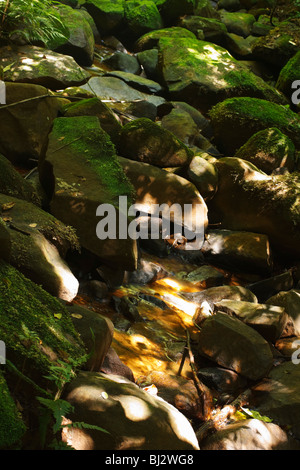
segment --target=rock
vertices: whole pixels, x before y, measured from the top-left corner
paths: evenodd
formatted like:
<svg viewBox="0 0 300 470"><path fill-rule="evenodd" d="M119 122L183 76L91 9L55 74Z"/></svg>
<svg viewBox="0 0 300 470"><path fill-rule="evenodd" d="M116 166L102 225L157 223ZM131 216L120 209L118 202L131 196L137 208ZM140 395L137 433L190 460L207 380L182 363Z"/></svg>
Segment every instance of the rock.
<svg viewBox="0 0 300 470"><path fill-rule="evenodd" d="M241 300L257 303L257 299L255 295L249 290L241 286L227 286L226 285L222 286L212 287L199 292L187 293L183 293L184 297L200 305L205 301L209 303L213 304L224 299ZM196 317L194 319L196 322Z"/></svg>
<svg viewBox="0 0 300 470"><path fill-rule="evenodd" d="M175 27L165 28L158 30L152 31L140 37L137 41L135 45L135 49L140 52L151 49L156 48L161 38L174 38L174 40L181 40L185 38L196 39L195 34L185 28L179 27Z"/></svg>
<svg viewBox="0 0 300 470"><path fill-rule="evenodd" d="M121 71L137 75L141 72L141 68L139 63L136 57L127 53L120 51L116 51L111 55L103 60L101 64L104 64L113 70L117 71Z"/></svg>
<svg viewBox="0 0 300 470"><path fill-rule="evenodd" d="M251 291L255 293L260 300L261 301L267 301L270 297L275 295L283 290L288 291L293 288L294 284L293 274L291 270L288 270L280 274L258 281L247 286Z"/></svg>
<svg viewBox="0 0 300 470"><path fill-rule="evenodd" d="M133 323L135 322L139 322L144 321L139 312L138 301L137 297L131 296L126 296L126 295L120 298L116 296L113 297L114 305L115 310L120 314L122 315L128 320Z"/></svg>
<svg viewBox="0 0 300 470"><path fill-rule="evenodd" d="M60 107L59 99L52 97L37 98L48 94L48 89L37 85L6 82L6 101L8 105L25 100L32 99L32 100L8 108L0 107L0 133L1 137L0 148L0 152L8 159L14 163L27 162L30 158L38 160L52 125L53 120L57 117Z"/></svg>
<svg viewBox="0 0 300 470"><path fill-rule="evenodd" d="M213 134L210 122L200 111L187 103L178 101L172 101L171 104L175 109L179 109L189 113L195 123L197 127L199 132L205 137L209 139L213 137Z"/></svg>
<svg viewBox="0 0 300 470"><path fill-rule="evenodd" d="M195 285L195 286L207 288L214 287L222 284L225 279L224 275L218 270L212 266L204 265L182 276L182 279L191 283Z"/></svg>
<svg viewBox="0 0 300 470"><path fill-rule="evenodd" d="M144 93L131 87L122 80L118 78L105 76L106 77L94 77L90 79L87 85L83 85L80 89L88 90L92 90L96 96L103 100L123 101L130 102L137 100L146 100L155 105L158 106L164 102L164 98Z"/></svg>
<svg viewBox="0 0 300 470"><path fill-rule="evenodd" d="M257 39L253 36L249 35L247 38L243 38L243 37L233 33L226 33L225 45L227 50L236 58L245 60L246 59L252 59L252 48L253 44Z"/></svg>
<svg viewBox="0 0 300 470"><path fill-rule="evenodd" d="M264 172L270 174L277 168L286 168L290 171L293 171L295 166L295 146L291 140L277 128L273 127L260 131L255 134L239 149L237 151L234 156L248 161L252 163Z"/></svg>
<svg viewBox="0 0 300 470"><path fill-rule="evenodd" d="M88 309L75 304L71 305L66 304L66 308L69 314L75 329L78 332L81 339L89 356L83 367L84 370L99 372L101 369L105 358L111 345L114 330L114 326L110 319L103 316Z"/></svg>
<svg viewBox="0 0 300 470"><path fill-rule="evenodd" d="M283 357L289 360L291 360L292 356L296 354L296 357L298 361L299 355L300 336L291 336L293 337L281 338L275 342L275 348L281 353Z"/></svg>
<svg viewBox="0 0 300 470"><path fill-rule="evenodd" d="M163 278L167 274L165 270L159 264L149 261L142 259L140 259L138 263L138 269L132 272L133 273L128 273L128 283L131 284L145 285L159 279Z"/></svg>
<svg viewBox="0 0 300 470"><path fill-rule="evenodd" d="M251 380L258 380L265 376L270 370L273 364L273 358L271 350L266 340L258 333L253 329L237 319L218 312L205 320L199 333L197 339L197 353L214 361L221 366L233 370L239 374Z"/></svg>
<svg viewBox="0 0 300 470"><path fill-rule="evenodd" d="M197 371L197 375L201 381L209 388L215 390L220 393L227 394L236 395L247 386L247 380L235 372L231 370L218 367L207 367L205 368L201 368Z"/></svg>
<svg viewBox="0 0 300 470"><path fill-rule="evenodd" d="M272 305L276 305L284 308L286 312L292 321L294 326L295 334L300 336L300 290L292 289L291 290L283 291L277 293L271 297L266 300L266 303ZM291 279L290 282L291 285Z"/></svg>
<svg viewBox="0 0 300 470"><path fill-rule="evenodd" d="M192 156L188 148L169 131L159 126L148 119L144 118L139 118L125 125L120 132L120 138L118 148L119 154L124 157L142 162L161 167L174 167L187 165Z"/></svg>
<svg viewBox="0 0 300 470"><path fill-rule="evenodd" d="M119 116L123 124L130 122L135 119L142 118L148 118L155 122L157 115L157 106L149 101L143 99L134 101L136 100L125 102L114 102L108 103L108 107L115 113Z"/></svg>
<svg viewBox="0 0 300 470"><path fill-rule="evenodd" d="M267 235L270 242L271 249L276 249L280 252L296 258L300 256L299 239L300 219L298 186L298 173L270 177L259 170L249 162L231 157L220 158L215 164L218 172L218 190L213 199L209 201L209 207L211 212L210 223L221 223L221 228L237 231L247 231ZM280 230L278 226L278 214L280 214Z"/></svg>
<svg viewBox="0 0 300 470"><path fill-rule="evenodd" d="M286 95L289 100L291 98L292 90L292 85L294 81L299 80L300 66L300 51L298 51L290 58L286 64L281 70L277 80L276 87L277 89Z"/></svg>
<svg viewBox="0 0 300 470"><path fill-rule="evenodd" d="M102 300L106 298L108 294L108 288L106 284L96 279L91 279L93 280L88 280L80 282L79 293L86 295L91 298L97 300Z"/></svg>
<svg viewBox="0 0 300 470"><path fill-rule="evenodd" d="M245 38L251 34L252 28L255 21L255 17L251 14L242 12L229 12L225 10L219 10L220 17L222 22L226 27L228 32L236 34Z"/></svg>
<svg viewBox="0 0 300 470"><path fill-rule="evenodd" d="M276 103L285 104L286 100L276 89L267 84L261 79L244 67L223 48L209 42L196 40L188 38L181 38L179 42L173 37L161 37L158 44L159 54L159 72L162 80L167 86L169 94L172 100L185 101L198 109L202 112L206 112L219 101L236 96L249 96L272 101Z"/></svg>
<svg viewBox="0 0 300 470"><path fill-rule="evenodd" d="M252 389L253 398L252 402L260 413L271 418L275 422L282 427L288 426L293 436L298 439L300 438L300 407L299 394L300 372L300 364L297 365L290 361L273 368L268 377L256 385Z"/></svg>
<svg viewBox="0 0 300 470"><path fill-rule="evenodd" d="M200 442L202 450L239 450L245 450L249 451L262 450L299 450L300 448L299 443L288 435L288 433L283 430L276 424L255 419L249 419L230 424L223 429L217 432Z"/></svg>
<svg viewBox="0 0 300 470"><path fill-rule="evenodd" d="M158 77L157 74L158 54L158 50L156 49L151 49L143 51L137 53L137 58L140 64L143 68L148 79L151 79L156 81Z"/></svg>
<svg viewBox="0 0 300 470"><path fill-rule="evenodd" d="M48 47L62 54L72 56L80 66L89 66L93 64L95 41L93 31L89 21L82 12L83 10L71 8L70 6L64 5L60 5L58 9L63 25L68 29L69 33L68 41L59 41L59 45L55 40L51 41Z"/></svg>
<svg viewBox="0 0 300 470"><path fill-rule="evenodd" d="M224 23L215 18L206 18L199 16L184 16L180 21L179 26L183 27L193 32L197 36L199 29L204 35L204 40L224 47L226 35L227 29Z"/></svg>
<svg viewBox="0 0 300 470"><path fill-rule="evenodd" d="M152 371L143 381L142 387L154 385L157 389L157 395L176 408L189 419L203 418L198 392L192 380L188 380L182 377L160 371Z"/></svg>
<svg viewBox="0 0 300 470"><path fill-rule="evenodd" d="M212 198L217 190L218 182L218 176L217 171L215 167L208 159L204 158L207 154L203 152L199 155L195 155L192 159L187 170L187 177L196 187L205 200L208 200Z"/></svg>
<svg viewBox="0 0 300 470"><path fill-rule="evenodd" d="M103 203L112 205L115 210L115 214L119 213L118 200L119 196L127 196L129 205L134 197L134 191L117 160L115 153L115 149L108 136L102 129L96 116L79 116L66 118L57 118L54 123L44 160L40 163L40 179L51 200L50 207L51 213L66 224L75 228L82 246L99 257L99 259L108 263L116 263L120 269L134 270L136 266L137 255L136 250L136 241L129 238L119 239L108 235L105 240L98 238L97 231L98 226L97 209ZM112 220L112 229L118 231L117 222ZM125 214L124 222L127 228L128 219Z"/></svg>
<svg viewBox="0 0 300 470"><path fill-rule="evenodd" d="M42 286L46 291L55 296L68 301L73 300L78 291L78 282L68 266L64 260L66 253L70 248L74 249L78 248L78 240L73 229L67 227L62 223L49 214L33 204L23 200L0 194L0 205L2 208L2 218L7 236L10 241L10 251L9 262L34 282ZM4 210L5 206L10 209Z"/></svg>
<svg viewBox="0 0 300 470"><path fill-rule="evenodd" d="M239 319L247 325L252 327L266 339L266 340L274 343L281 335L285 327L288 320L288 316L283 307L265 304L255 304L251 302L227 300L229 299L215 303L215 308L219 311L226 313Z"/></svg>
<svg viewBox="0 0 300 470"><path fill-rule="evenodd" d="M0 66L4 68L11 64L8 70L4 73L4 80L10 82L20 82L40 85L55 90L74 86L78 86L87 82L91 75L78 65L72 57L57 53L51 50L29 45L23 46L5 46L0 49Z"/></svg>
<svg viewBox="0 0 300 470"><path fill-rule="evenodd" d="M0 449L7 450L11 448L15 445L19 446L20 442L24 435L26 431L26 427L23 421L22 421L20 413L14 400L10 393L7 383L4 376L3 372L1 370L0 375L0 382L1 404L1 411L0 434Z"/></svg>
<svg viewBox="0 0 300 470"><path fill-rule="evenodd" d="M115 113L103 102L99 98L95 97L96 98L84 99L77 101L79 102L72 103L64 107L64 117L87 116L97 116L99 120L101 128L110 136L112 142L116 143L118 139L119 134L121 127L121 125Z"/></svg>
<svg viewBox="0 0 300 470"><path fill-rule="evenodd" d="M279 25L274 28L266 35L258 39L254 45L253 50L253 54L256 59L269 64L278 68L284 67L287 63L298 51L300 43L299 34L299 29L298 24L286 21L282 21Z"/></svg>
<svg viewBox="0 0 300 470"><path fill-rule="evenodd" d="M194 10L194 15L196 15L207 18L213 18L220 19L220 16L218 11L212 5L210 0L199 0L197 3L196 7Z"/></svg>
<svg viewBox="0 0 300 470"><path fill-rule="evenodd" d="M78 367L82 366L86 359L85 350L79 336L76 332L67 311L58 299L54 298L40 287L25 277L17 270L1 260L0 265L0 288L1 292L0 303L0 336L6 345L6 359L12 362L14 366L26 376L34 380L37 385L55 393L57 389L53 381L48 380L45 376L50 374L50 369L54 364L58 365L58 361L73 361ZM5 375L9 381L16 378L13 372L7 366ZM23 382L23 390L28 386L31 393L38 393L29 384Z"/></svg>
<svg viewBox="0 0 300 470"><path fill-rule="evenodd" d="M226 230L208 230L205 242L202 248L202 252L207 260L213 263L228 269L240 270L246 272L254 272L269 273L273 264L272 254L270 250L269 241L266 235L250 232L242 232Z"/></svg>
<svg viewBox="0 0 300 470"><path fill-rule="evenodd" d="M124 17L124 8L122 0L88 0L82 5L92 17L98 29L101 36L112 34L120 27L123 21Z"/></svg>
<svg viewBox="0 0 300 470"><path fill-rule="evenodd" d="M128 72L122 71L112 71L114 72L109 72L105 74L105 76L114 77L118 78L122 80L130 86L145 93L152 94L160 94L163 90L162 86L158 83L143 77Z"/></svg>
<svg viewBox="0 0 300 470"><path fill-rule="evenodd" d="M158 216L157 211L164 203L172 209L169 214L164 214L165 218L169 219L178 227L185 226L184 232L186 237L196 234L196 246L191 242L184 245L185 250L198 249L203 245L204 232L207 226L207 208L203 199L193 184L181 177L145 163L138 162L120 157L118 159L127 177L134 187L137 195L135 203L138 210L145 214L151 214L151 220ZM185 213L184 208L184 204L191 205L191 211ZM164 237L172 234L171 228L166 227L166 231ZM159 238L153 241L159 242Z"/></svg>
<svg viewBox="0 0 300 470"><path fill-rule="evenodd" d="M151 0L127 0L124 5L125 16L125 20L127 24L129 30L132 35L136 39L150 31L161 29L163 26L162 18L158 9L155 2Z"/></svg>
<svg viewBox="0 0 300 470"><path fill-rule="evenodd" d="M9 160L0 154L0 193L9 196L11 196L31 202L39 206L40 204L40 199L37 193L32 185L20 175L20 173L16 171L14 167L9 161Z"/></svg>
<svg viewBox="0 0 300 470"><path fill-rule="evenodd" d="M247 140L259 131L270 128L276 128L292 140L296 148L300 148L300 139L299 135L300 125L300 120L296 113L285 107L268 101L255 98L242 97L240 98L232 98L219 103L210 111L210 115L215 135L216 143L221 152L229 156L233 156L238 149L247 142Z"/></svg>
<svg viewBox="0 0 300 470"><path fill-rule="evenodd" d="M170 113L164 116L161 120L161 124L162 128L166 129L171 132L180 140L187 146L193 145L194 142L199 133L197 126L191 115L186 111L182 109L178 108L173 108Z"/></svg>
<svg viewBox="0 0 300 470"><path fill-rule="evenodd" d="M193 12L198 2L194 0L164 0L157 3L162 4L160 5L162 17L167 25L171 25L175 23L182 16L193 14Z"/></svg>
<svg viewBox="0 0 300 470"><path fill-rule="evenodd" d="M110 347L105 357L100 371L107 375L117 375L125 378L135 383L134 375L130 368L121 361L114 348Z"/></svg>
<svg viewBox="0 0 300 470"><path fill-rule="evenodd" d="M194 450L199 449L195 434L189 422L180 412L160 398L152 395L140 389L136 385L122 377L88 372L81 372L66 388L63 397L75 407L75 411L67 416L68 421L81 422L99 426L109 432L108 434L96 430L72 428L65 427L62 436L64 442L79 450L155 450L159 449Z"/></svg>

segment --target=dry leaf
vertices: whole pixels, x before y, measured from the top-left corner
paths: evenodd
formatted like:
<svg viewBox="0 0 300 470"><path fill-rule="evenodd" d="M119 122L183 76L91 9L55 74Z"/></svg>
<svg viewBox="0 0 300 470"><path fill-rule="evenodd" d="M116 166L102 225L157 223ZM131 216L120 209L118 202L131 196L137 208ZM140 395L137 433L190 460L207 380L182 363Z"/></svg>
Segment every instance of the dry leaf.
<svg viewBox="0 0 300 470"><path fill-rule="evenodd" d="M8 202L10 203L6 203L1 206L2 210L2 211L6 211L12 209L14 207L15 203L16 202Z"/></svg>

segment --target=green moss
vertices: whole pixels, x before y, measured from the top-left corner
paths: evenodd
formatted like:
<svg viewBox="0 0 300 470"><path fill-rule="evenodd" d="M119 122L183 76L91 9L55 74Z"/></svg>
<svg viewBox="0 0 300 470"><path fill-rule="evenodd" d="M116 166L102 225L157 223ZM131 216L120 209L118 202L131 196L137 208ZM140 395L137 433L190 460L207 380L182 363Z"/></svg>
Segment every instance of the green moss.
<svg viewBox="0 0 300 470"><path fill-rule="evenodd" d="M168 28L161 29L144 34L137 42L136 47L139 51L155 48L161 38L169 38L180 39L185 38L196 39L195 34L182 27L172 27Z"/></svg>
<svg viewBox="0 0 300 470"><path fill-rule="evenodd" d="M125 18L129 26L131 31L138 35L146 34L146 32L162 28L162 20L160 14L156 5L152 0L127 0L125 3Z"/></svg>
<svg viewBox="0 0 300 470"><path fill-rule="evenodd" d="M293 81L300 79L300 50L292 57L282 69L280 73L276 84L276 88L284 93L288 96L292 95L292 90L291 86Z"/></svg>
<svg viewBox="0 0 300 470"><path fill-rule="evenodd" d="M17 368L24 370L25 360L29 374L39 371L42 375L46 375L53 360L62 359L67 362L71 359L81 364L85 359L85 351L78 334L74 329L72 322L67 311L60 301L46 292L39 286L32 282L11 266L0 260L0 338L6 343L7 358L12 361Z"/></svg>
<svg viewBox="0 0 300 470"><path fill-rule="evenodd" d="M26 430L25 426L23 422L20 414L17 409L14 401L12 398L4 377L0 370L0 397L1 395L0 404L0 449L6 450L15 446L16 446L23 436Z"/></svg>

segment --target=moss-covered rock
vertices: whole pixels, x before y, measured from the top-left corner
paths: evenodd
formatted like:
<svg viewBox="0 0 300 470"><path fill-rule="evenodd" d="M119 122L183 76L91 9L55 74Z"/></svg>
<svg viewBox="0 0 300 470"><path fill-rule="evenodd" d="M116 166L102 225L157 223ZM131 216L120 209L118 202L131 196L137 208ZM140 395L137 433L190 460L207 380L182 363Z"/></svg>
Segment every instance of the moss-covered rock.
<svg viewBox="0 0 300 470"><path fill-rule="evenodd" d="M35 381L41 387L46 385L52 388L49 381L44 378L50 371L51 365L56 364L58 360L75 363L79 366L86 361L86 352L78 334L75 330L67 311L60 301L49 294L40 287L25 277L18 270L0 260L0 336L6 345L6 361L11 363L26 376ZM7 372L10 376L15 373L7 365Z"/></svg>
<svg viewBox="0 0 300 470"><path fill-rule="evenodd" d="M70 55L75 59L77 63L84 66L88 66L92 65L94 54L95 39L91 25L81 10L72 8L71 6L64 5L60 5L58 9L63 25L69 30L69 36L65 41L61 40L61 41L54 40L48 44L49 48L66 55Z"/></svg>
<svg viewBox="0 0 300 470"><path fill-rule="evenodd" d="M299 26L295 23L284 21L270 31L266 36L263 36L257 40L253 47L253 56L257 59L277 67L284 67L290 58L291 59L299 49L300 43Z"/></svg>
<svg viewBox="0 0 300 470"><path fill-rule="evenodd" d="M239 35L245 38L251 34L252 27L255 21L255 17L251 14L242 12L228 12L225 10L221 10L219 11L222 23L224 24L229 32Z"/></svg>
<svg viewBox="0 0 300 470"><path fill-rule="evenodd" d="M124 0L87 0L83 5L92 17L101 35L107 35L115 32L122 23L124 19Z"/></svg>
<svg viewBox="0 0 300 470"><path fill-rule="evenodd" d="M130 31L136 38L150 31L160 29L164 26L158 9L154 1L150 0L127 0L124 4L125 15L125 19L128 27Z"/></svg>
<svg viewBox="0 0 300 470"><path fill-rule="evenodd" d="M198 0L198 1L194 10L194 15L200 16L208 18L213 18L220 19L220 16L218 11L213 6L210 1L211 0Z"/></svg>
<svg viewBox="0 0 300 470"><path fill-rule="evenodd" d="M141 118L133 121L125 125L122 129L120 134L119 149L119 154L128 158L161 167L175 167L187 165L192 156L192 152L173 134L150 120L145 118Z"/></svg>
<svg viewBox="0 0 300 470"><path fill-rule="evenodd" d="M5 450L12 448L18 445L26 430L25 424L23 422L20 413L17 409L16 405L11 395L9 390L4 376L1 370L0 372L0 393L1 397L0 404L0 449Z"/></svg>
<svg viewBox="0 0 300 470"><path fill-rule="evenodd" d="M195 40L188 38L181 38L179 42L173 38L164 37L159 40L159 62L158 66L162 81L167 85L170 96L174 100L185 101L201 110L206 111L216 103L232 96L249 96L266 99L282 104L286 104L286 99L274 88L267 84L259 77L250 72L231 56L229 52L221 47L205 41Z"/></svg>
<svg viewBox="0 0 300 470"><path fill-rule="evenodd" d="M254 98L242 97L240 98L231 98L219 103L211 109L210 114L211 120L214 130L217 144L221 150L228 156L233 156L237 149L244 145L251 136L261 130L274 127L278 129L292 140L296 148L300 148L300 120L297 114L291 111L288 107L275 104L268 101Z"/></svg>
<svg viewBox="0 0 300 470"><path fill-rule="evenodd" d="M200 16L190 15L182 18L179 23L179 26L183 27L193 32L197 36L199 35L199 31L203 32L204 36L204 40L223 46L225 39L227 30L226 26L222 22L215 18L205 18Z"/></svg>
<svg viewBox="0 0 300 470"><path fill-rule="evenodd" d="M195 34L182 27L169 27L171 28L166 28L154 31L147 33L137 40L135 47L137 51L141 51L151 49L158 45L160 39L165 37L168 38L173 38L179 40L179 39L184 38L196 39Z"/></svg>
<svg viewBox="0 0 300 470"><path fill-rule="evenodd" d="M300 51L298 51L286 64L281 70L276 84L276 88L280 91L284 93L290 99L293 92L292 83L297 80L300 80Z"/></svg>
<svg viewBox="0 0 300 470"><path fill-rule="evenodd" d="M96 214L99 204L110 204L117 209L115 214L119 214L119 196L127 196L129 206L134 202L135 193L117 160L115 149L108 135L100 126L99 119L95 116L78 116L57 118L54 122L52 131L49 136L49 142L44 160L40 163L40 175L41 181L51 200L50 209L52 214L67 225L75 228L81 245L108 263L118 264L119 268L130 270L135 269L137 253L135 240L127 239L118 239L118 223L116 219L116 239L110 238L103 240L98 238L96 228L100 220Z"/></svg>
<svg viewBox="0 0 300 470"><path fill-rule="evenodd" d="M249 161L266 173L269 174L275 169L283 166L292 172L295 166L295 147L293 143L289 138L276 128L268 128L255 134L235 153L235 157Z"/></svg>
<svg viewBox="0 0 300 470"><path fill-rule="evenodd" d="M64 108L64 117L87 116L94 116L98 117L101 127L110 137L114 144L117 140L121 125L116 116L104 102L102 102L99 98L95 97L95 98L79 100L78 102L71 103Z"/></svg>

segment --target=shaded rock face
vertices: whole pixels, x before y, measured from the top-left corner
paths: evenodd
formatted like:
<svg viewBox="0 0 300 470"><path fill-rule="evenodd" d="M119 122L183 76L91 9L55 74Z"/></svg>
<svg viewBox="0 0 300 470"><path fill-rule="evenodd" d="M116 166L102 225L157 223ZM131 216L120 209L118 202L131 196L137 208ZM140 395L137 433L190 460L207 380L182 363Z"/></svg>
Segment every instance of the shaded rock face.
<svg viewBox="0 0 300 470"><path fill-rule="evenodd" d="M98 206L104 203L110 203L118 210L118 197L122 195L129 198L128 205L133 199L134 193L132 188L116 158L114 147L106 133L101 129L98 118L94 116L80 116L82 117L57 118L49 138L49 143L44 161L40 164L40 178L51 199L51 212L67 224L75 227L82 246L91 251L101 259L116 262L125 269L134 269L136 265L136 241L128 238L122 240L110 238L104 241L98 237L95 229L99 220L96 216Z"/></svg>
<svg viewBox="0 0 300 470"><path fill-rule="evenodd" d="M74 414L68 416L68 420L80 421L90 424L97 425L105 429L109 434L98 431L88 430L83 432L78 429L64 428L62 439L78 450L151 450L164 449L195 450L199 449L196 437L189 422L176 408L159 398L151 395L140 389L133 383L119 376L108 376L101 374L82 372L67 388L64 395L64 399L68 400L75 408ZM157 422L161 423L158 429Z"/></svg>

